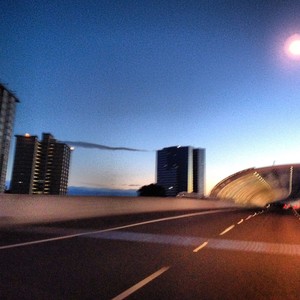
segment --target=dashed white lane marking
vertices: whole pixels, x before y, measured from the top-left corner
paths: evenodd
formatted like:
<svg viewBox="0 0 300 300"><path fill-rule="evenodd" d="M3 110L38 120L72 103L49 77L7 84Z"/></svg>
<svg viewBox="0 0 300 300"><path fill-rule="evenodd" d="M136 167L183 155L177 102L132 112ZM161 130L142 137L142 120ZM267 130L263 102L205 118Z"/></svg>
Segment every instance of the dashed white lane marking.
<svg viewBox="0 0 300 300"><path fill-rule="evenodd" d="M224 230L224 231L219 234L220 236L223 235L234 228L235 226L236 225L232 225L230 226Z"/></svg>
<svg viewBox="0 0 300 300"><path fill-rule="evenodd" d="M240 225L244 220L242 219L236 224Z"/></svg>
<svg viewBox="0 0 300 300"><path fill-rule="evenodd" d="M222 212L225 210L221 209L215 209L217 210L204 211L196 213L187 214L176 216L163 218L136 223L123 226L116 227L102 230L75 233L63 236L33 241L15 244L0 246L0 250L8 249L27 246L38 244L55 241L60 240L69 239L77 237L97 234L107 232L134 227L145 225L153 223L161 222L178 219L196 216L201 215L212 214ZM231 209L224 211L226 212L233 211L237 209Z"/></svg>
<svg viewBox="0 0 300 300"><path fill-rule="evenodd" d="M245 219L248 220L254 216L250 215Z"/></svg>
<svg viewBox="0 0 300 300"><path fill-rule="evenodd" d="M156 278L165 272L171 267L167 266L162 268L146 278L136 284L122 293L112 299L113 300L120 300L124 299L138 290Z"/></svg>
<svg viewBox="0 0 300 300"><path fill-rule="evenodd" d="M195 253L199 251L203 248L208 244L208 241L205 242L195 249L192 251L195 252Z"/></svg>

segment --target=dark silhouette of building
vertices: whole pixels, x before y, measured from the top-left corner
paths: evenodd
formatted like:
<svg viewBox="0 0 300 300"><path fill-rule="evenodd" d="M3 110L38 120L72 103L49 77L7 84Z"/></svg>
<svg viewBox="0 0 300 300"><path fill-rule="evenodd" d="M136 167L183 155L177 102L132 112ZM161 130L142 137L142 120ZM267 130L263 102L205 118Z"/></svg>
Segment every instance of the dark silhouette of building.
<svg viewBox="0 0 300 300"><path fill-rule="evenodd" d="M8 159L11 140L12 135L15 116L16 105L19 101L15 95L10 91L2 84L0 82L0 193L3 193L5 190L6 174L7 170Z"/></svg>
<svg viewBox="0 0 300 300"><path fill-rule="evenodd" d="M23 136L17 135L14 163L11 184L11 192L19 194L39 194L64 195L67 193L69 170L70 162L71 148L66 144L57 142L51 134L47 133L43 133L43 137L41 141L39 141L37 136L30 136L28 133Z"/></svg>
<svg viewBox="0 0 300 300"><path fill-rule="evenodd" d="M205 192L205 149L199 148L195 149L193 149L193 192L199 194L200 196L204 196Z"/></svg>
<svg viewBox="0 0 300 300"><path fill-rule="evenodd" d="M205 149L195 149L190 146L180 147L182 146L163 148L162 150L157 150L157 170L156 174L157 178L157 184L163 186L165 189L167 196L175 196L181 192L196 193L201 196L203 196L205 192L204 186L205 182Z"/></svg>

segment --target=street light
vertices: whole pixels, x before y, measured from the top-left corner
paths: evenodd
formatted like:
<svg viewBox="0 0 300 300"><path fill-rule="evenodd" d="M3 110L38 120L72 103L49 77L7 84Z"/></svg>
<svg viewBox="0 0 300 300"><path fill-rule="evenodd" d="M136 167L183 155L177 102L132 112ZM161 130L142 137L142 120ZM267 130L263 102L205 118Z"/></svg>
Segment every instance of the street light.
<svg viewBox="0 0 300 300"><path fill-rule="evenodd" d="M295 34L288 38L285 44L285 50L288 56L292 59L296 60L300 60L300 34Z"/></svg>

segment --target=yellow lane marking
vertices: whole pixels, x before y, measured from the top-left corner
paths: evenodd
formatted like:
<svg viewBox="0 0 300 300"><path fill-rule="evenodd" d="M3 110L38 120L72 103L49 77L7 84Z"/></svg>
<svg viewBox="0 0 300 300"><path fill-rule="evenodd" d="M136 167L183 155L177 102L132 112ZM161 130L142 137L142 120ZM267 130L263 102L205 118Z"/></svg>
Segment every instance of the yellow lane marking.
<svg viewBox="0 0 300 300"><path fill-rule="evenodd" d="M222 232L218 235L223 235L234 228L235 226L236 225L231 225L231 226L227 228Z"/></svg>
<svg viewBox="0 0 300 300"><path fill-rule="evenodd" d="M150 282L165 272L171 267L169 266L162 268L146 278L134 285L130 288L120 294L112 299L113 300L121 300L126 298Z"/></svg>
<svg viewBox="0 0 300 300"><path fill-rule="evenodd" d="M203 248L208 244L208 241L205 242L200 245L200 246L193 250L194 253L195 251L195 253L202 249Z"/></svg>

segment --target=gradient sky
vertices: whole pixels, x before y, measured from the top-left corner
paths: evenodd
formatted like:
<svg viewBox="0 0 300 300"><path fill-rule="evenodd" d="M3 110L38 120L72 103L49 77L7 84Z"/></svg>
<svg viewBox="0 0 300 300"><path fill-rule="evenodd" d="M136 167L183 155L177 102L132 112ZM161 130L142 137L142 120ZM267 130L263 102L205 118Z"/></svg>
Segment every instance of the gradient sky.
<svg viewBox="0 0 300 300"><path fill-rule="evenodd" d="M69 185L131 189L155 182L156 150L174 145L189 145L206 149L206 172L207 192L219 181L225 177L245 168L299 162L300 94L300 60L291 59L284 51L285 41L292 35L300 32L300 1L132 1L68 0L58 1L2 0L0 23L0 81L16 93L21 102L18 106L14 134L30 133L41 136L42 132L51 132L58 140L88 142L115 147L124 147L151 150L147 152L137 152L76 148L72 156ZM13 151L9 161L11 169ZM8 180L12 174L9 168Z"/></svg>

